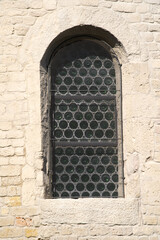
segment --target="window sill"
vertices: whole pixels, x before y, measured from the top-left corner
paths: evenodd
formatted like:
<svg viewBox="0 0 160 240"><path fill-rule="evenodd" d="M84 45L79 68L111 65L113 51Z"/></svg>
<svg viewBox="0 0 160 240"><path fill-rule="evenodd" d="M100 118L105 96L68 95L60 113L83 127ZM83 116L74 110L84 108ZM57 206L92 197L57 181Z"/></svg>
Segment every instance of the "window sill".
<svg viewBox="0 0 160 240"><path fill-rule="evenodd" d="M107 198L103 199L96 199L91 198L87 199L82 199L41 199L39 203L41 207L42 213L42 222L45 226L47 224L60 223L76 224L79 223L83 224L92 223L96 223L100 224L101 223L106 224L136 225L138 222L138 211L139 205L137 199L127 199L123 198L111 199Z"/></svg>

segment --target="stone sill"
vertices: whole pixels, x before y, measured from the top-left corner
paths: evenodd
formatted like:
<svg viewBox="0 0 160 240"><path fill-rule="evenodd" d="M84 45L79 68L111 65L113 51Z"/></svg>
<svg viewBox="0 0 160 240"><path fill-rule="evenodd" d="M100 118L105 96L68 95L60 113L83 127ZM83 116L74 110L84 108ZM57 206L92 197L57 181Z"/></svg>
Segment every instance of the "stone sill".
<svg viewBox="0 0 160 240"><path fill-rule="evenodd" d="M58 224L62 223L69 224L84 224L91 223L103 224L126 225L137 225L138 221L139 204L137 199L127 199L123 198L113 199L104 198L106 199L91 198L87 199L82 199L41 199L38 201L41 208L42 214L42 224L46 225L47 224L53 224L57 223Z"/></svg>

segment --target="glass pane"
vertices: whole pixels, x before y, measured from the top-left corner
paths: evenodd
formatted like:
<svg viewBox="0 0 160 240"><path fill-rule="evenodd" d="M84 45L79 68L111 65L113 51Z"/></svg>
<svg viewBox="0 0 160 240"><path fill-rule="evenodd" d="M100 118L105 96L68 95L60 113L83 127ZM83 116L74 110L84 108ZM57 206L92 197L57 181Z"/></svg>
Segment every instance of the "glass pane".
<svg viewBox="0 0 160 240"><path fill-rule="evenodd" d="M88 197L118 197L118 159L117 138L116 99L116 75L112 59L108 52L102 46L90 41L80 41L69 45L57 53L57 59L54 64L51 88L52 92L52 101L53 109L51 109L52 133L51 131L54 158L53 161L53 197L71 198Z"/></svg>

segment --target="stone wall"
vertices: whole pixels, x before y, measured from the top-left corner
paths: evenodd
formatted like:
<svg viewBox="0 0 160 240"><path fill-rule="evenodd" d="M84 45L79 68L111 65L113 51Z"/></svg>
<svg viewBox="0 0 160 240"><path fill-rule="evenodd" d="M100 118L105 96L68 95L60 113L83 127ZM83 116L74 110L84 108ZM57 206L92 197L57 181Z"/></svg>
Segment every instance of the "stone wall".
<svg viewBox="0 0 160 240"><path fill-rule="evenodd" d="M0 7L0 134L0 239L20 240L24 239L37 240L141 240L160 240L160 186L159 182L160 170L160 44L160 0L0 0ZM40 81L40 62L50 43L63 31L79 25L94 25L110 32L122 43L123 49L118 47L114 49L117 54L122 65L123 115L124 168L125 184L125 198L117 199L99 199L57 200L44 198L44 180L42 151Z"/></svg>

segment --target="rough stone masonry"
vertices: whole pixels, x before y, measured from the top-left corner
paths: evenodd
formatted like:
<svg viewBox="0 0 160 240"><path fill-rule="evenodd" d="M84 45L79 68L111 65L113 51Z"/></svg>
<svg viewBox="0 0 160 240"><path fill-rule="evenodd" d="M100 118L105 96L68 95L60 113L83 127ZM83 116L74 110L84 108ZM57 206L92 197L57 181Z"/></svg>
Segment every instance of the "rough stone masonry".
<svg viewBox="0 0 160 240"><path fill-rule="evenodd" d="M0 239L17 240L27 239L34 240L160 240L160 0L0 0L0 7ZM92 25L106 30L115 36L123 45L123 49L119 48L115 49L122 67L123 120L125 197L116 199L70 199L66 200L60 199L45 199L44 194L45 185L44 180L41 135L40 62L50 43L63 31L79 25Z"/></svg>

